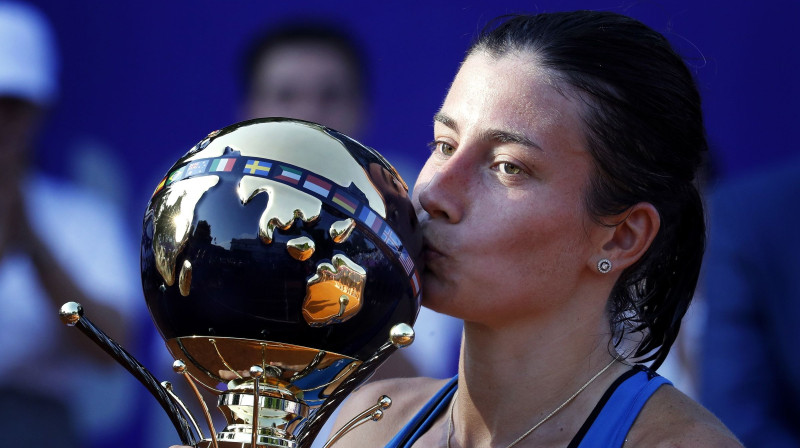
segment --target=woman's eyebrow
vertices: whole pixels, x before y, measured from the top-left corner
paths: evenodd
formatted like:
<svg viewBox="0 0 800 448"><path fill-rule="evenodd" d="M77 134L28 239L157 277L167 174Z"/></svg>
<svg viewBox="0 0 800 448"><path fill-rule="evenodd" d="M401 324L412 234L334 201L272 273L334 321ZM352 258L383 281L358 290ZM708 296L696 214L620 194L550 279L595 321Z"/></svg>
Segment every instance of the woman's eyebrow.
<svg viewBox="0 0 800 448"><path fill-rule="evenodd" d="M522 133L498 129L488 129L481 132L479 138L485 141L493 141L503 143L513 143L540 150L542 150L542 148ZM438 122L451 129L456 132L459 131L457 122L451 117L440 111L434 115L434 122Z"/></svg>
<svg viewBox="0 0 800 448"><path fill-rule="evenodd" d="M542 148L522 133L497 129L488 129L480 133L480 139L488 141L494 141L504 143L514 143L542 151Z"/></svg>
<svg viewBox="0 0 800 448"><path fill-rule="evenodd" d="M433 118L434 122L438 122L450 128L455 131L458 131L458 126L454 119L453 119L444 113L440 111L435 114Z"/></svg>

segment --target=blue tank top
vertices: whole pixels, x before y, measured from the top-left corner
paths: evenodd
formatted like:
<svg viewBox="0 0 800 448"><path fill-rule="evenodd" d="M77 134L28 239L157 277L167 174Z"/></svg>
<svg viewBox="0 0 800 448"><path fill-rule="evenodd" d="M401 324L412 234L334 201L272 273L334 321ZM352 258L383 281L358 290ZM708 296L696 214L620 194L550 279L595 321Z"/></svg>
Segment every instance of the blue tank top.
<svg viewBox="0 0 800 448"><path fill-rule="evenodd" d="M622 375L609 387L568 446L568 448L604 448L621 447L634 421L649 398L662 384L671 384L669 381L644 366L635 366ZM430 427L441 413L447 409L457 388L457 375L434 395L425 405L385 447L390 448L410 448Z"/></svg>

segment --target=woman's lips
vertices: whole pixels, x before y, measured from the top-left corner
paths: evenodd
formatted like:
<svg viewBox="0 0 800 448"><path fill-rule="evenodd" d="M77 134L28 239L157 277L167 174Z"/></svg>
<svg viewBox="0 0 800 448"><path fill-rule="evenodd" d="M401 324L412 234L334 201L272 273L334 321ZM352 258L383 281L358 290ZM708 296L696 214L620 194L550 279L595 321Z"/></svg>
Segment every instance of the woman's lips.
<svg viewBox="0 0 800 448"><path fill-rule="evenodd" d="M425 239L423 247L422 256L425 263L426 267L440 259L445 258L445 254L429 241Z"/></svg>

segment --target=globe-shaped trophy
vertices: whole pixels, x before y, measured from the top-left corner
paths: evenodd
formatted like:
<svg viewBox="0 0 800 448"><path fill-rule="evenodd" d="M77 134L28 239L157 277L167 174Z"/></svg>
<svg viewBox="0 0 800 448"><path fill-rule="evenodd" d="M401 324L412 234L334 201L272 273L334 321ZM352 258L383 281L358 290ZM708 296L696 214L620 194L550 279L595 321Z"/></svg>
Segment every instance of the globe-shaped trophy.
<svg viewBox="0 0 800 448"><path fill-rule="evenodd" d="M334 409L394 351L413 342L413 325L420 307L419 253L422 243L407 187L393 167L377 152L336 131L314 123L278 118L248 120L211 133L179 159L158 185L145 211L141 249L142 284L147 307L175 362L173 368L185 378L202 404L211 435L205 436L196 421L166 383L158 383L147 370L88 321L77 304L67 304L61 309L62 320L83 330L150 388L172 419L184 443L205 448L308 447ZM197 386L215 394L228 426L216 432ZM385 396L344 426L344 432L367 420L378 420L391 401Z"/></svg>

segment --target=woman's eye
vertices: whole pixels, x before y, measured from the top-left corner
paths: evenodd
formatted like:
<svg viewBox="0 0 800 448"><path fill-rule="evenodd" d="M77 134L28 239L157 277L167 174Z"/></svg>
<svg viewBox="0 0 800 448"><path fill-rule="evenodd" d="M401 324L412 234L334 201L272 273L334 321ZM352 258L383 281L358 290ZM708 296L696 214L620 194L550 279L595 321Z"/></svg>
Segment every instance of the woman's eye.
<svg viewBox="0 0 800 448"><path fill-rule="evenodd" d="M455 151L455 148L451 145L445 142L444 142L438 141L440 142L435 142L435 150L441 153L442 155L449 156L453 155Z"/></svg>
<svg viewBox="0 0 800 448"><path fill-rule="evenodd" d="M501 162L498 166L498 170L502 173L512 175L521 173L521 168L511 163L507 162Z"/></svg>

